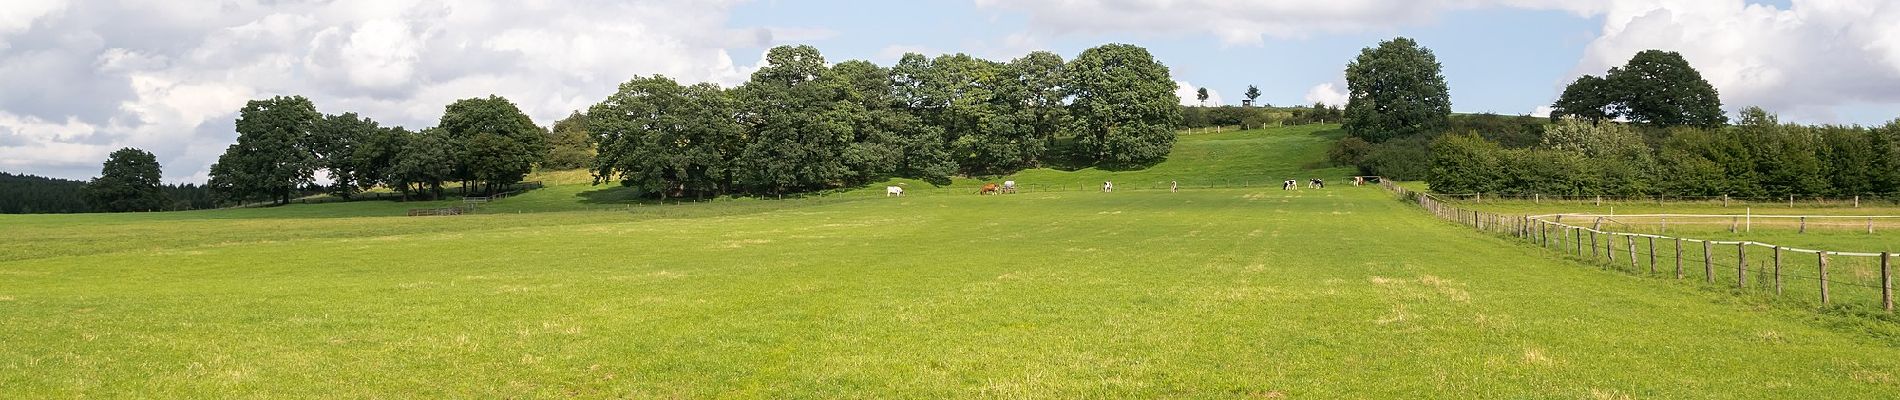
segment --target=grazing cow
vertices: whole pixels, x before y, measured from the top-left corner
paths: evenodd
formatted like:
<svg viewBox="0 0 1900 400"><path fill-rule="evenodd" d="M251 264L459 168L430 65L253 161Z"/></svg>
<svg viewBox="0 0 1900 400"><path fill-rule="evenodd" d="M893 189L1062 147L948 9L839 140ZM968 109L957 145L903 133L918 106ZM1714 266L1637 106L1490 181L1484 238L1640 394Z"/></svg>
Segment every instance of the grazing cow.
<svg viewBox="0 0 1900 400"><path fill-rule="evenodd" d="M1013 194L1017 192L1016 184L1014 180L1009 180L1004 182L1001 189L1003 193Z"/></svg>
<svg viewBox="0 0 1900 400"><path fill-rule="evenodd" d="M1000 191L999 186L994 183L985 183L981 188L978 193L980 195L985 195L999 193Z"/></svg>
<svg viewBox="0 0 1900 400"><path fill-rule="evenodd" d="M901 197L904 195L904 191L902 187L898 186L887 186L887 197Z"/></svg>
<svg viewBox="0 0 1900 400"><path fill-rule="evenodd" d="M1309 180L1309 188L1319 189L1324 187L1324 182L1320 179L1315 178Z"/></svg>
<svg viewBox="0 0 1900 400"><path fill-rule="evenodd" d="M1108 192L1112 192L1114 187L1113 186L1112 181L1105 181L1103 187L1103 192L1107 193Z"/></svg>
<svg viewBox="0 0 1900 400"><path fill-rule="evenodd" d="M1283 182L1283 190L1296 190L1298 187L1296 180L1287 180Z"/></svg>
<svg viewBox="0 0 1900 400"><path fill-rule="evenodd" d="M1176 192L1178 192L1178 182L1176 181L1170 181L1170 189L1171 193Z"/></svg>

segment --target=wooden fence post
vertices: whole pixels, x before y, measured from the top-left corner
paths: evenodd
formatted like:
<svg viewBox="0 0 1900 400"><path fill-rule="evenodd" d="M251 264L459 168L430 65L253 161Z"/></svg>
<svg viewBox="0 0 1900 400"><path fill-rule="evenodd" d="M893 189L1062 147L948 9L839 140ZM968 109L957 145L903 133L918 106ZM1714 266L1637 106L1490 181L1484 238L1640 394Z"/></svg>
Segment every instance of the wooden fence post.
<svg viewBox="0 0 1900 400"><path fill-rule="evenodd" d="M1737 285L1738 289L1744 289L1746 281L1746 252L1747 242L1739 242L1737 246L1738 263L1737 268L1737 276L1738 280Z"/></svg>
<svg viewBox="0 0 1900 400"><path fill-rule="evenodd" d="M1604 255L1608 261L1614 261L1615 248L1614 247L1615 239L1617 235L1613 233L1606 233L1604 239L1603 247Z"/></svg>
<svg viewBox="0 0 1900 400"><path fill-rule="evenodd" d="M1830 302L1828 267L1829 259L1826 251L1818 251L1818 279L1820 287L1820 294L1821 302L1825 305Z"/></svg>
<svg viewBox="0 0 1900 400"><path fill-rule="evenodd" d="M1651 274L1655 274L1657 272L1656 265L1656 253L1654 239L1656 239L1652 236L1647 238L1649 258L1649 269Z"/></svg>
<svg viewBox="0 0 1900 400"><path fill-rule="evenodd" d="M1712 243L1706 240L1702 241L1704 253L1705 269L1705 281L1708 283L1713 283L1713 271L1712 248Z"/></svg>
<svg viewBox="0 0 1900 400"><path fill-rule="evenodd" d="M1674 258L1675 262L1674 269L1676 279L1680 279L1684 278L1682 248L1683 239L1677 237L1674 241L1675 245Z"/></svg>
<svg viewBox="0 0 1900 400"><path fill-rule="evenodd" d="M1799 220L1799 228L1798 233L1805 234L1807 217L1802 215Z"/></svg>
<svg viewBox="0 0 1900 400"><path fill-rule="evenodd" d="M1662 217L1659 232L1666 234L1667 232L1667 221L1668 223L1667 217Z"/></svg>
<svg viewBox="0 0 1900 400"><path fill-rule="evenodd" d="M1883 309L1891 314L1894 308L1891 275L1891 252L1882 252L1880 256L1881 274L1881 288Z"/></svg>
<svg viewBox="0 0 1900 400"><path fill-rule="evenodd" d="M1782 276L1781 272L1782 262L1782 246L1775 246L1773 249L1773 282L1776 295L1778 296L1782 294Z"/></svg>
<svg viewBox="0 0 1900 400"><path fill-rule="evenodd" d="M1599 257L1599 253L1600 249L1598 245L1599 244L1597 239L1598 233L1595 231L1591 231L1590 238L1591 238L1591 242L1590 246L1592 251L1592 259Z"/></svg>
<svg viewBox="0 0 1900 400"><path fill-rule="evenodd" d="M1627 240L1626 243L1629 257L1628 257L1633 270L1639 268L1636 247L1636 236L1630 235L1632 236L1626 236Z"/></svg>
<svg viewBox="0 0 1900 400"><path fill-rule="evenodd" d="M1575 254L1581 258L1583 248L1582 241L1582 232L1580 227L1577 228L1572 228L1571 230L1573 234L1574 239L1576 243L1575 247L1576 251Z"/></svg>

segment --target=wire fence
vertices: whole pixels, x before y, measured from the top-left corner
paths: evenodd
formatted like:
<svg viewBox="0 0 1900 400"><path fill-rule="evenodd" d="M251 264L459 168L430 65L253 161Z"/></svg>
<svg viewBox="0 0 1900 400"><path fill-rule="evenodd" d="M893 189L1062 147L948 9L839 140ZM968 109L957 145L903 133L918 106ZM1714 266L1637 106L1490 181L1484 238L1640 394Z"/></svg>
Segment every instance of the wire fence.
<svg viewBox="0 0 1900 400"><path fill-rule="evenodd" d="M1868 207L1889 207L1900 206L1900 196L1872 194L1835 196L1770 196L1754 197L1722 196L1678 196L1656 195L1629 196L1524 194L1469 193L1455 194L1433 193L1441 199L1478 202L1524 202L1536 204L1569 204L1592 205L1691 203L1709 205L1720 205L1726 207L1784 207L1788 208L1843 207L1853 208Z"/></svg>
<svg viewBox="0 0 1900 400"><path fill-rule="evenodd" d="M1627 225L1627 221L1610 222L1609 216L1571 214L1513 215L1462 208L1435 195L1413 191L1387 182L1381 186L1414 203L1441 219L1519 240L1556 252L1591 261L1603 266L1642 275L1700 280L1708 284L1732 287L1739 292L1771 296L1779 300L1854 307L1876 307L1890 314L1894 308L1892 281L1893 252L1870 253L1797 248L1759 242L1714 240L1612 230ZM1640 217L1673 218L1680 224L1691 215L1657 215ZM1771 216L1777 218L1813 218L1817 216ZM1734 216L1714 216L1732 221Z"/></svg>

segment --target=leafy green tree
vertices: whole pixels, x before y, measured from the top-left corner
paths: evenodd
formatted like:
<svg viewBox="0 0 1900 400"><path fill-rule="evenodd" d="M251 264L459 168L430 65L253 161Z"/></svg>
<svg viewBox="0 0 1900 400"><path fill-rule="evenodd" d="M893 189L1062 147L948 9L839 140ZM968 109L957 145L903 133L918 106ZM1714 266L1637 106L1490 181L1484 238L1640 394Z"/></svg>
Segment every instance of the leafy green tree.
<svg viewBox="0 0 1900 400"><path fill-rule="evenodd" d="M1865 167L1871 174L1872 192L1887 194L1900 194L1900 119L1896 119L1882 126L1869 130L1868 137L1870 148L1874 162Z"/></svg>
<svg viewBox="0 0 1900 400"><path fill-rule="evenodd" d="M1742 111L1740 123L1736 127L1742 141L1753 156L1753 165L1761 188L1766 194L1775 196L1820 194L1827 192L1828 181L1822 175L1825 166L1818 156L1820 137L1812 130L1804 127L1780 124L1777 117L1758 107L1748 107Z"/></svg>
<svg viewBox="0 0 1900 400"><path fill-rule="evenodd" d="M1451 107L1447 85L1441 72L1442 67L1431 51L1409 38L1402 37L1380 43L1377 47L1365 49L1346 69L1349 97L1345 112L1344 129L1350 134L1375 143L1395 138L1442 132L1447 125Z"/></svg>
<svg viewBox="0 0 1900 400"><path fill-rule="evenodd" d="M949 150L945 130L937 123L943 116L945 95L937 85L936 70L931 59L920 54L906 53L890 71L891 90L898 112L880 122L889 124L900 153L894 169L897 175L925 180L935 184L946 185L950 183L949 176L957 172L958 166Z"/></svg>
<svg viewBox="0 0 1900 400"><path fill-rule="evenodd" d="M1609 121L1593 122L1577 117L1566 117L1554 124L1546 126L1544 137L1544 147L1562 152L1574 153L1586 161L1577 165L1585 168L1589 185L1578 185L1589 194L1636 195L1655 193L1655 186L1657 165L1650 149L1639 134L1624 125Z"/></svg>
<svg viewBox="0 0 1900 400"><path fill-rule="evenodd" d="M1196 97L1202 107L1206 107L1206 101L1208 100L1209 96L1208 90L1204 87L1202 87L1197 89Z"/></svg>
<svg viewBox="0 0 1900 400"><path fill-rule="evenodd" d="M1006 65L961 54L940 56L932 61L931 92L938 94L941 107L936 123L943 128L960 171L969 175L996 175L1019 170L1040 155L1048 139L1035 137L1031 116L1023 113L1030 95Z"/></svg>
<svg viewBox="0 0 1900 400"><path fill-rule="evenodd" d="M1257 99L1261 94L1258 88L1254 85L1249 85L1244 94L1247 100L1247 105L1252 106L1258 106Z"/></svg>
<svg viewBox="0 0 1900 400"><path fill-rule="evenodd" d="M569 116L555 123L548 135L549 150L538 167L548 170L568 170L588 167L590 162L595 158L595 146L587 129L584 115L575 111Z"/></svg>
<svg viewBox="0 0 1900 400"><path fill-rule="evenodd" d="M398 131L400 147L395 156L388 174L388 184L406 196L427 192L435 199L443 196L443 183L455 179L455 147L443 129L431 128L418 132Z"/></svg>
<svg viewBox="0 0 1900 400"><path fill-rule="evenodd" d="M1431 143L1430 171L1427 181L1432 191L1443 193L1472 193L1499 192L1508 177L1504 173L1502 156L1503 148L1474 134L1450 134L1439 137Z"/></svg>
<svg viewBox="0 0 1900 400"><path fill-rule="evenodd" d="M1573 195L1596 194L1599 183L1589 173L1588 160L1581 153L1548 149L1528 148L1504 150L1500 158L1506 187L1496 189L1498 193L1507 194Z"/></svg>
<svg viewBox="0 0 1900 400"><path fill-rule="evenodd" d="M81 191L87 203L95 210L113 212L144 211L156 211L164 209L170 202L160 185L161 173L160 166L153 154L136 148L123 148L110 154L104 164L100 176L88 182Z"/></svg>
<svg viewBox="0 0 1900 400"><path fill-rule="evenodd" d="M852 138L844 153L845 163L851 171L845 183L853 185L882 179L896 174L899 161L903 156L903 149L898 137L900 128L894 120L905 114L891 89L892 76L890 71L867 61L851 60L833 65L824 78L841 89L838 95L841 101L838 105L852 114Z"/></svg>
<svg viewBox="0 0 1900 400"><path fill-rule="evenodd" d="M321 118L313 125L309 136L310 150L315 153L318 169L325 171L332 181L325 191L337 196L347 198L376 184L377 165L363 165L358 162L374 160L358 160L356 153L380 133L382 128L373 120L361 117L352 112L339 115L328 115ZM374 159L375 155L365 153L364 157Z"/></svg>
<svg viewBox="0 0 1900 400"><path fill-rule="evenodd" d="M1850 196L1874 193L1882 172L1876 170L1880 165L1880 153L1876 146L1875 131L1857 127L1825 126L1817 129L1820 137L1819 158L1823 165L1823 177L1829 180L1830 194L1841 196Z"/></svg>
<svg viewBox="0 0 1900 400"><path fill-rule="evenodd" d="M1606 93L1614 100L1609 106L1612 115L1624 118L1630 121L1658 127L1686 126L1715 127L1727 122L1718 93L1679 53L1656 50L1646 50L1636 54L1623 66L1611 69L1604 79L1600 93ZM1595 104L1583 102L1600 99L1603 94L1592 96L1579 95L1579 108Z"/></svg>
<svg viewBox="0 0 1900 400"><path fill-rule="evenodd" d="M546 132L539 127L514 104L503 97L492 95L486 98L474 98L459 100L446 107L445 112L438 125L456 151L454 155L457 179L471 183L480 182L487 193L493 193L499 187L520 182L547 151Z"/></svg>
<svg viewBox="0 0 1900 400"><path fill-rule="evenodd" d="M1166 158L1172 147L1181 118L1173 81L1168 68L1155 60L1145 48L1126 44L1109 44L1086 50L1068 64L1064 71L1064 87L1072 99L1069 108L1077 143L1089 158L1102 165L1116 167L1150 165Z"/></svg>
<svg viewBox="0 0 1900 400"><path fill-rule="evenodd" d="M740 108L739 116L749 139L736 164L738 184L756 192L783 193L831 187L842 184L853 173L842 158L854 135L849 108L841 108L836 96L839 90L834 80L820 80L827 72L824 58L815 47L801 46L778 46L768 51L765 66L754 73L749 81L737 89Z"/></svg>
<svg viewBox="0 0 1900 400"><path fill-rule="evenodd" d="M708 83L685 88L667 77L656 75L651 77L637 78L622 84L616 93L590 109L586 117L587 128L600 148L593 163L595 176L600 180L616 180L643 193L656 194L662 198L717 194L725 191L731 180L731 160L737 151L738 127L731 117L736 106L722 89Z"/></svg>
<svg viewBox="0 0 1900 400"><path fill-rule="evenodd" d="M1552 106L1550 118L1554 121L1567 117L1575 117L1592 122L1613 119L1612 107L1616 102L1618 95L1604 78L1585 74L1567 86L1560 97Z"/></svg>
<svg viewBox="0 0 1900 400"><path fill-rule="evenodd" d="M391 174L403 148L412 133L402 127L376 127L361 138L347 156L346 164L352 170L351 175L358 191L365 191L380 185L391 185Z"/></svg>
<svg viewBox="0 0 1900 400"><path fill-rule="evenodd" d="M1691 196L1758 196L1762 193L1758 184L1752 156L1738 133L1732 130L1719 131L1686 127L1672 128L1659 150L1662 178L1660 183L1667 193Z"/></svg>
<svg viewBox="0 0 1900 400"><path fill-rule="evenodd" d="M209 187L223 199L234 200L269 198L280 204L288 203L296 191L313 182L314 172L320 165L318 154L313 148L311 133L321 116L309 100L300 96L280 96L265 100L253 100L240 110L236 128L239 135L236 143L228 147L211 169Z"/></svg>
<svg viewBox="0 0 1900 400"><path fill-rule="evenodd" d="M1015 106L1017 123L1028 125L1029 139L1023 145L1032 148L1022 153L1028 158L1018 163L1025 167L1039 166L1044 153L1049 149L1067 121L1068 117L1064 102L1066 95L1062 87L1064 62L1061 56L1047 51L1037 51L1008 62L1008 68L1016 82L1006 100Z"/></svg>

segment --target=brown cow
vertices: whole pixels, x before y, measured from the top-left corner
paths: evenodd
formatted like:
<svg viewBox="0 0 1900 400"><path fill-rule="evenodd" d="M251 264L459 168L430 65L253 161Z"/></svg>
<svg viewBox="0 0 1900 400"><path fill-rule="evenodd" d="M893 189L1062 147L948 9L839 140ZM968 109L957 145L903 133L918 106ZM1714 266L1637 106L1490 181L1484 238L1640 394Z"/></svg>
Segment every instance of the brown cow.
<svg viewBox="0 0 1900 400"><path fill-rule="evenodd" d="M978 193L980 195L984 195L1000 193L1000 189L998 184L993 183L985 183L981 188Z"/></svg>

